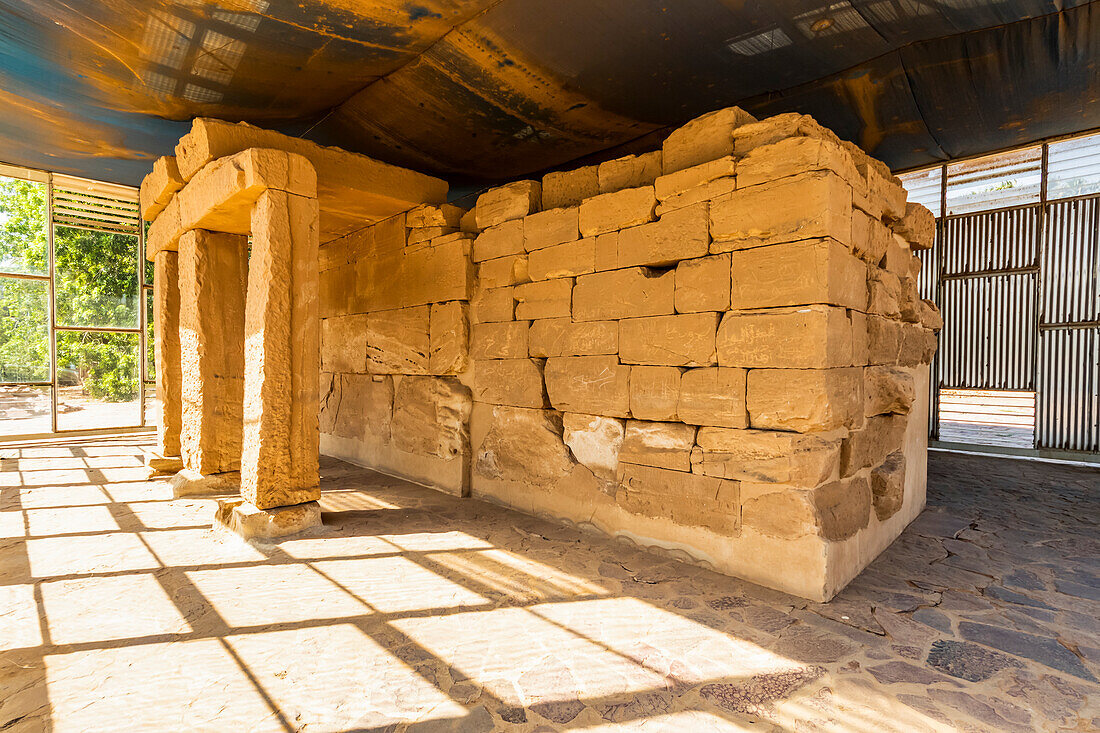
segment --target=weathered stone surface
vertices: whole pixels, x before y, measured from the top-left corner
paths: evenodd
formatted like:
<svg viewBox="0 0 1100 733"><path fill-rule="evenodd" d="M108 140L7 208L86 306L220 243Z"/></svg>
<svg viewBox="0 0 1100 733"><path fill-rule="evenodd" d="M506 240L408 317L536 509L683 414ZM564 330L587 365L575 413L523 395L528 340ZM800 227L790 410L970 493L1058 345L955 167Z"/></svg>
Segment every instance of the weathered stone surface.
<svg viewBox="0 0 1100 733"><path fill-rule="evenodd" d="M507 221L521 218L540 209L542 195L541 184L535 181L525 180L510 183L487 191L479 196L475 208L476 225L482 230Z"/></svg>
<svg viewBox="0 0 1100 733"><path fill-rule="evenodd" d="M332 381L322 395L320 420L322 432L328 432L340 437L363 439L369 438L373 441L389 443L390 439L394 400L394 379L388 376L361 374L332 375Z"/></svg>
<svg viewBox="0 0 1100 733"><path fill-rule="evenodd" d="M734 310L818 304L840 306L864 311L867 304L867 266L836 241L824 239L802 241L732 252L732 286L731 305Z"/></svg>
<svg viewBox="0 0 1100 733"><path fill-rule="evenodd" d="M576 465L562 438L563 429L560 417L548 411L495 406L483 413L490 426L476 452L474 470L478 475L491 479L520 482L527 485L541 487L550 485L568 474Z"/></svg>
<svg viewBox="0 0 1100 733"><path fill-rule="evenodd" d="M899 415L884 415L867 418L863 428L852 432L842 443L840 454L840 475L846 477L851 475L862 469L879 465L885 460L886 456L902 448L906 425L906 417Z"/></svg>
<svg viewBox="0 0 1100 733"><path fill-rule="evenodd" d="M852 190L842 179L830 173L811 172L737 191L725 197L712 201L710 205L712 252L721 252L813 238L830 238L846 244L851 235Z"/></svg>
<svg viewBox="0 0 1100 733"><path fill-rule="evenodd" d="M879 520L883 521L894 515L902 506L904 498L905 480L905 456L900 450L888 455L882 464L872 470L870 477L870 484L875 512Z"/></svg>
<svg viewBox="0 0 1100 733"><path fill-rule="evenodd" d="M529 356L536 357L608 355L618 354L618 323L614 321L591 321L574 323L568 317L561 318L541 319L532 321L528 338Z"/></svg>
<svg viewBox="0 0 1100 733"><path fill-rule="evenodd" d="M810 116L797 113L782 113L751 123L740 126L733 131L735 155L744 156L757 147L769 145L790 137L803 136L837 140L835 134L820 125Z"/></svg>
<svg viewBox="0 0 1100 733"><path fill-rule="evenodd" d="M731 262L729 253L681 261L676 268L675 277L675 308L677 313L692 313L710 311L726 312L730 308Z"/></svg>
<svg viewBox="0 0 1100 733"><path fill-rule="evenodd" d="M525 218L508 221L481 231L475 240L472 247L472 258L474 262L482 262L486 260L495 259L511 255L523 254L524 250L524 234Z"/></svg>
<svg viewBox="0 0 1100 733"><path fill-rule="evenodd" d="M661 468L620 462L618 473L619 487L615 496L617 503L629 512L653 518L666 518L683 525L704 527L720 534L736 535L741 527L740 507L740 486L738 482Z"/></svg>
<svg viewBox="0 0 1100 733"><path fill-rule="evenodd" d="M785 539L795 539L808 535L818 534L818 518L809 492L802 490L778 490L773 492L745 499L742 505L742 522L744 527L764 535Z"/></svg>
<svg viewBox="0 0 1100 733"><path fill-rule="evenodd" d="M242 499L220 500L215 516L215 525L240 536L245 539L275 539L298 534L322 526L321 509L316 500L295 505L261 509Z"/></svg>
<svg viewBox="0 0 1100 733"><path fill-rule="evenodd" d="M567 317L571 314L573 279L556 279L520 285L514 289L513 296L516 302L515 318L522 320L544 319Z"/></svg>
<svg viewBox="0 0 1100 733"><path fill-rule="evenodd" d="M444 204L424 204L413 208L406 212L406 226L412 228L445 227L455 229L459 228L462 217L466 214L466 210L455 205L443 203Z"/></svg>
<svg viewBox="0 0 1100 733"><path fill-rule="evenodd" d="M717 332L716 344L718 361L722 366L789 368L826 368L853 365L853 324L846 309L826 306L802 306L791 308L781 308L750 312L729 312L724 315Z"/></svg>
<svg viewBox="0 0 1100 733"><path fill-rule="evenodd" d="M681 421L694 425L740 428L748 428L748 414L746 408L746 369L718 367L686 370L681 378L677 414Z"/></svg>
<svg viewBox="0 0 1100 733"><path fill-rule="evenodd" d="M920 321L923 328L937 332L943 329L943 319L939 309L933 302L924 298L921 302L921 308Z"/></svg>
<svg viewBox="0 0 1100 733"><path fill-rule="evenodd" d="M163 251L154 258L153 314L155 329L154 358L157 396L161 405L161 417L157 427L157 444L156 453L165 461L181 461L182 399L183 378L180 333L180 298L178 252Z"/></svg>
<svg viewBox="0 0 1100 733"><path fill-rule="evenodd" d="M858 367L814 370L784 369L753 369L748 372L747 403L751 427L758 428L810 432L825 431L843 427L859 427L863 421L863 388L862 371Z"/></svg>
<svg viewBox="0 0 1100 733"><path fill-rule="evenodd" d="M529 325L527 321L474 324L471 333L471 355L475 360L490 359L526 359L528 355L528 335Z"/></svg>
<svg viewBox="0 0 1100 733"><path fill-rule="evenodd" d="M546 397L543 385L543 371L538 362L528 359L474 361L474 399L479 402L517 407L540 408L546 405Z"/></svg>
<svg viewBox="0 0 1100 733"><path fill-rule="evenodd" d="M614 481L619 463L619 454L623 444L625 431L624 421L619 419L566 412L563 416L564 441L578 462L590 469L596 476L606 481Z"/></svg>
<svg viewBox="0 0 1100 733"><path fill-rule="evenodd" d="M577 321L609 320L669 314L674 313L675 271L657 271L639 267L581 276L577 278L573 294L573 318Z"/></svg>
<svg viewBox="0 0 1100 733"><path fill-rule="evenodd" d="M660 176L654 183L655 193L659 201L663 202L693 189L698 188L720 178L732 178L736 172L736 158L727 155L717 159L708 161L688 168Z"/></svg>
<svg viewBox="0 0 1100 733"><path fill-rule="evenodd" d="M529 270L529 261L527 255L510 255L502 257L483 261L478 266L478 279L480 287L491 288L505 287L528 282L530 281Z"/></svg>
<svg viewBox="0 0 1100 733"><path fill-rule="evenodd" d="M557 171L546 174L542 179L542 209L550 209L579 205L583 200L598 195L600 191L597 166L587 166L569 171Z"/></svg>
<svg viewBox="0 0 1100 733"><path fill-rule="evenodd" d="M428 374L430 349L430 309L427 305L388 311L381 311L368 314L366 321L366 339L367 371L376 374Z"/></svg>
<svg viewBox="0 0 1100 733"><path fill-rule="evenodd" d="M595 270L600 271L617 269L618 247L619 231L606 233L595 236Z"/></svg>
<svg viewBox="0 0 1100 733"><path fill-rule="evenodd" d="M322 318L329 318L347 314L354 310L353 304L357 287L357 273L355 264L345 264L322 271L319 274L319 313Z"/></svg>
<svg viewBox="0 0 1100 733"><path fill-rule="evenodd" d="M236 470L210 474L203 474L195 470L184 467L168 481L174 499L199 496L214 496L238 493L240 488L240 473Z"/></svg>
<svg viewBox="0 0 1100 733"><path fill-rule="evenodd" d="M453 227L433 226L425 227L409 228L407 232L406 249L416 246L427 246L432 242L441 242L457 239L470 239L472 238Z"/></svg>
<svg viewBox="0 0 1100 733"><path fill-rule="evenodd" d="M932 644L925 662L931 667L952 676L972 682L978 682L991 678L998 672L1005 669L1023 667L1022 663L1016 659L973 643L956 641L949 639L937 639ZM950 626L943 631L950 633Z"/></svg>
<svg viewBox="0 0 1100 733"><path fill-rule="evenodd" d="M910 371L888 366L871 366L864 369L864 381L865 415L870 416L892 413L908 414L915 398L914 377Z"/></svg>
<svg viewBox="0 0 1100 733"><path fill-rule="evenodd" d="M547 359L545 367L545 383L550 402L556 410L567 412L576 412L613 417L627 417L629 413L629 385L630 367L621 365L615 356L583 356L579 357L559 357Z"/></svg>
<svg viewBox="0 0 1100 733"><path fill-rule="evenodd" d="M891 318L898 318L900 314L900 301L902 297L902 287L900 278L893 273L871 267L870 277L868 283L868 299L867 312Z"/></svg>
<svg viewBox="0 0 1100 733"><path fill-rule="evenodd" d="M638 266L667 266L683 260L703 256L708 253L710 240L707 205L706 202L665 214L658 221L620 230L617 247L617 268Z"/></svg>
<svg viewBox="0 0 1100 733"><path fill-rule="evenodd" d="M393 416L391 428L392 444L397 448L408 453L447 459L461 458L470 455L468 426L472 403L470 389L453 378L405 376L395 380Z"/></svg>
<svg viewBox="0 0 1100 733"><path fill-rule="evenodd" d="M633 366L630 372L630 412L636 418L644 420L667 421L677 420L677 406L679 399L681 374L684 370L677 367L663 366Z"/></svg>
<svg viewBox="0 0 1100 733"><path fill-rule="evenodd" d="M791 176L817 171L834 173L853 187L865 185L864 180L848 152L840 145L832 141L816 137L796 136L777 141L771 144L756 147L738 162L737 173L738 188L742 189Z"/></svg>
<svg viewBox="0 0 1100 733"><path fill-rule="evenodd" d="M691 465L690 460L691 450L695 442L696 427L674 422L653 422L634 420L627 420L624 438L619 455L619 460L623 462L690 472Z"/></svg>
<svg viewBox="0 0 1100 733"><path fill-rule="evenodd" d="M170 202L177 191L183 187L184 181L181 176L174 156L161 156L154 162L152 170L141 182L139 190L139 199L141 215L145 221L153 221Z"/></svg>
<svg viewBox="0 0 1100 733"><path fill-rule="evenodd" d="M579 224L581 236L586 237L643 224L655 218L656 197L652 186L645 186L599 195L588 199L580 205Z"/></svg>
<svg viewBox="0 0 1100 733"><path fill-rule="evenodd" d="M631 318L620 321L619 344L620 359L624 363L683 367L706 366L716 363L715 336L718 324L718 313L695 313L639 318Z"/></svg>
<svg viewBox="0 0 1100 733"><path fill-rule="evenodd" d="M532 214L525 218L523 230L524 234L524 248L529 252L568 242L576 241L579 237L578 221L579 215L577 206L570 206L566 208L555 208Z"/></svg>
<svg viewBox="0 0 1100 733"><path fill-rule="evenodd" d="M737 107L729 107L700 116L674 131L662 143L662 170L666 174L730 155L734 152L734 132L738 127L757 121L752 115Z"/></svg>
<svg viewBox="0 0 1100 733"><path fill-rule="evenodd" d="M820 535L826 539L836 541L847 539L868 525L872 501L872 497L867 477L860 476L832 482L812 491L813 501L818 517Z"/></svg>
<svg viewBox="0 0 1100 733"><path fill-rule="evenodd" d="M638 155L632 155L598 164L598 178L600 193L610 193L624 189L640 187L653 184L656 179L661 173L661 151L658 150Z"/></svg>
<svg viewBox="0 0 1100 733"><path fill-rule="evenodd" d="M245 370L245 280L249 266L246 256L246 240L244 236L192 230L180 237L178 258L180 366L182 378L182 415L180 447L185 466L199 474L206 475L239 470L241 461Z"/></svg>
<svg viewBox="0 0 1100 733"><path fill-rule="evenodd" d="M499 288L480 289L471 302L471 309L472 321L478 323L508 321L515 317L515 301L512 287L503 287Z"/></svg>
<svg viewBox="0 0 1100 733"><path fill-rule="evenodd" d="M422 249L407 251L402 247L398 252L360 257L356 264L356 291L352 304L354 312L368 312L401 308L455 300L469 300L475 281L473 264L470 259L471 241L459 240Z"/></svg>
<svg viewBox="0 0 1100 733"><path fill-rule="evenodd" d="M867 315L868 355L869 363L873 365L897 365L900 356L902 336L904 325L895 320L875 315Z"/></svg>
<svg viewBox="0 0 1100 733"><path fill-rule="evenodd" d="M144 457L144 465L149 468L152 473L159 474L173 474L185 469L184 468L182 457L178 455L174 456L165 456L157 452L146 450Z"/></svg>
<svg viewBox="0 0 1100 733"><path fill-rule="evenodd" d="M445 303L436 303L431 305L429 320L429 372L435 375L451 375L463 373L469 367L470 349L470 327L467 303L460 301L452 301Z"/></svg>
<svg viewBox="0 0 1100 733"><path fill-rule="evenodd" d="M569 277L594 272L596 268L596 238L590 237L537 250L530 253L528 269L530 278L535 281L556 278Z"/></svg>
<svg viewBox="0 0 1100 733"><path fill-rule="evenodd" d="M854 209L852 213L852 231L849 243L854 253L866 262L877 267L885 253L892 238L892 232L882 221L873 218L861 210Z"/></svg>
<svg viewBox="0 0 1100 733"><path fill-rule="evenodd" d="M367 371L367 314L354 314L326 318L321 321L321 364L324 371L347 373L363 373Z"/></svg>
<svg viewBox="0 0 1100 733"><path fill-rule="evenodd" d="M701 460L696 470L704 474L740 480L787 484L802 487L814 487L838 474L841 440L838 436L702 427L697 434L697 443L701 449Z"/></svg>

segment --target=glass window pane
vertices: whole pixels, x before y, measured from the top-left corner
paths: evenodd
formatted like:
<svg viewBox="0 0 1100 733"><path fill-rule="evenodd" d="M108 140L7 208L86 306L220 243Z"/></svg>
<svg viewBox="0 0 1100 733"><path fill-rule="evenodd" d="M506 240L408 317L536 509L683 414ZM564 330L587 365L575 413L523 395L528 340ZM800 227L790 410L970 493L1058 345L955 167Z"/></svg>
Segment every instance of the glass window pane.
<svg viewBox="0 0 1100 733"><path fill-rule="evenodd" d="M47 433L52 431L51 410L51 387L45 386L18 385L20 386L0 386L0 435L6 436Z"/></svg>
<svg viewBox="0 0 1100 733"><path fill-rule="evenodd" d="M0 272L48 275L47 246L48 238L46 204L46 185L0 176Z"/></svg>
<svg viewBox="0 0 1100 733"><path fill-rule="evenodd" d="M946 198L948 215L996 209L1039 202L1041 191L1041 147L1033 147L948 165Z"/></svg>
<svg viewBox="0 0 1100 733"><path fill-rule="evenodd" d="M941 201L942 167L937 167L927 170L903 174L899 176L905 189L908 193L908 200L926 206L936 217L940 216Z"/></svg>
<svg viewBox="0 0 1100 733"><path fill-rule="evenodd" d="M154 329L154 311L153 290L148 288L144 290L146 305L146 326L145 330L146 348L146 367L145 380L155 380L155 352Z"/></svg>
<svg viewBox="0 0 1100 733"><path fill-rule="evenodd" d="M152 382L145 385L145 424L149 426L159 426L161 417L161 407L160 402L156 396L156 386Z"/></svg>
<svg viewBox="0 0 1100 733"><path fill-rule="evenodd" d="M1068 198L1100 192L1100 133L1080 138L1050 144L1048 151L1048 199Z"/></svg>
<svg viewBox="0 0 1100 733"><path fill-rule="evenodd" d="M50 380L49 358L50 354L49 337L47 282L4 277L0 277L0 382L42 382Z"/></svg>
<svg viewBox="0 0 1100 733"><path fill-rule="evenodd" d="M58 428L64 430L70 430L137 425L140 421L138 378L139 341L138 334L62 331L57 334L58 403Z"/></svg>
<svg viewBox="0 0 1100 733"><path fill-rule="evenodd" d="M137 260L138 236L90 231L56 225L54 234L57 323L63 326L120 327L137 328L139 304Z"/></svg>

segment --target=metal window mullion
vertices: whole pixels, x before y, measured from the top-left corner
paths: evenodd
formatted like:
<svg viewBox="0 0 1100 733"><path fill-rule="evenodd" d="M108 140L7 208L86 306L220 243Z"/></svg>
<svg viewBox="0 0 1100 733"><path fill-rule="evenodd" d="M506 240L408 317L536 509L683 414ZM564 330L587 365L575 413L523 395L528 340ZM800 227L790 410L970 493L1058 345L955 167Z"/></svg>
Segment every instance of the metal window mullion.
<svg viewBox="0 0 1100 733"><path fill-rule="evenodd" d="M1033 281L1033 291L1032 334L1033 346L1031 355L1031 385L1036 394L1036 408L1033 415L1033 448L1039 449L1041 437L1038 422L1046 401L1040 392L1041 386L1039 372L1041 360L1040 355L1042 312L1043 276L1041 269L1046 248L1049 224L1049 217L1047 196L1048 184L1049 144L1044 142L1041 147L1040 170L1040 200L1038 229L1035 245L1035 265L1040 269Z"/></svg>
<svg viewBox="0 0 1100 733"><path fill-rule="evenodd" d="M55 327L57 331L68 332L85 332L108 333L124 333L135 334L140 333L140 329L136 327L132 328L120 327L73 326L63 326L59 325Z"/></svg>
<svg viewBox="0 0 1100 733"><path fill-rule="evenodd" d="M36 281L45 281L49 280L49 275L38 275L23 273L16 273L0 272L0 278L9 278Z"/></svg>
<svg viewBox="0 0 1100 733"><path fill-rule="evenodd" d="M137 289L139 316L138 364L139 398L140 407L139 416L139 425L145 427L147 423L146 418L146 404L145 393L147 362L147 330L146 326L147 296L145 284L145 227L139 212L138 217L138 240L135 254L136 258Z"/></svg>
<svg viewBox="0 0 1100 733"><path fill-rule="evenodd" d="M55 237L53 215L53 173L47 173L47 227L48 259L48 296L50 356L51 408L51 432L58 433L58 385L57 352L56 294Z"/></svg>

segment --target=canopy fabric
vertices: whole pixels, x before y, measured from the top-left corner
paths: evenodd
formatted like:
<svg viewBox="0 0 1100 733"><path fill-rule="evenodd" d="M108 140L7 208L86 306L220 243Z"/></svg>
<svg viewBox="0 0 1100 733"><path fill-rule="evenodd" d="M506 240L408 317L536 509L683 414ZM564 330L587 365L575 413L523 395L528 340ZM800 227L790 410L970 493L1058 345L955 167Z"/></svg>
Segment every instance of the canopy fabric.
<svg viewBox="0 0 1100 733"><path fill-rule="evenodd" d="M1100 76L1096 68L1100 28L1096 3L1079 0L453 0L33 0L0 0L0 161L128 184L138 183L156 156L168 153L195 115L244 120L464 182L498 180L656 146L666 131L708 110L738 104L760 116L787 111L805 112L899 170L1100 127Z"/></svg>

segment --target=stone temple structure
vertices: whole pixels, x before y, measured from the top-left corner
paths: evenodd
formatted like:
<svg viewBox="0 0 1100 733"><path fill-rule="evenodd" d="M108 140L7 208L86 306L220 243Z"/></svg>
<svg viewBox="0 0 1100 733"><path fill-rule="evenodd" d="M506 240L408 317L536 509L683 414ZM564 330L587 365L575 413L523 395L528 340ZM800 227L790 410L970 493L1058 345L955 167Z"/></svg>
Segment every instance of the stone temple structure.
<svg viewBox="0 0 1100 733"><path fill-rule="evenodd" d="M447 203L447 184L432 177L254 127L201 119L141 184L141 207L149 226L147 256L155 265L157 388L165 410L152 468L173 471L176 494L240 492L239 500L223 501L215 521L247 537L278 538L319 524L318 454L331 455L460 496L471 496L623 538L751 581L816 600L830 599L887 547L924 507L929 367L941 321L935 307L917 296L918 250L932 246L932 213L913 203L888 168L803 115L785 114L759 121L735 107L702 116L670 134L659 150L500 186L482 193L470 210Z"/></svg>

